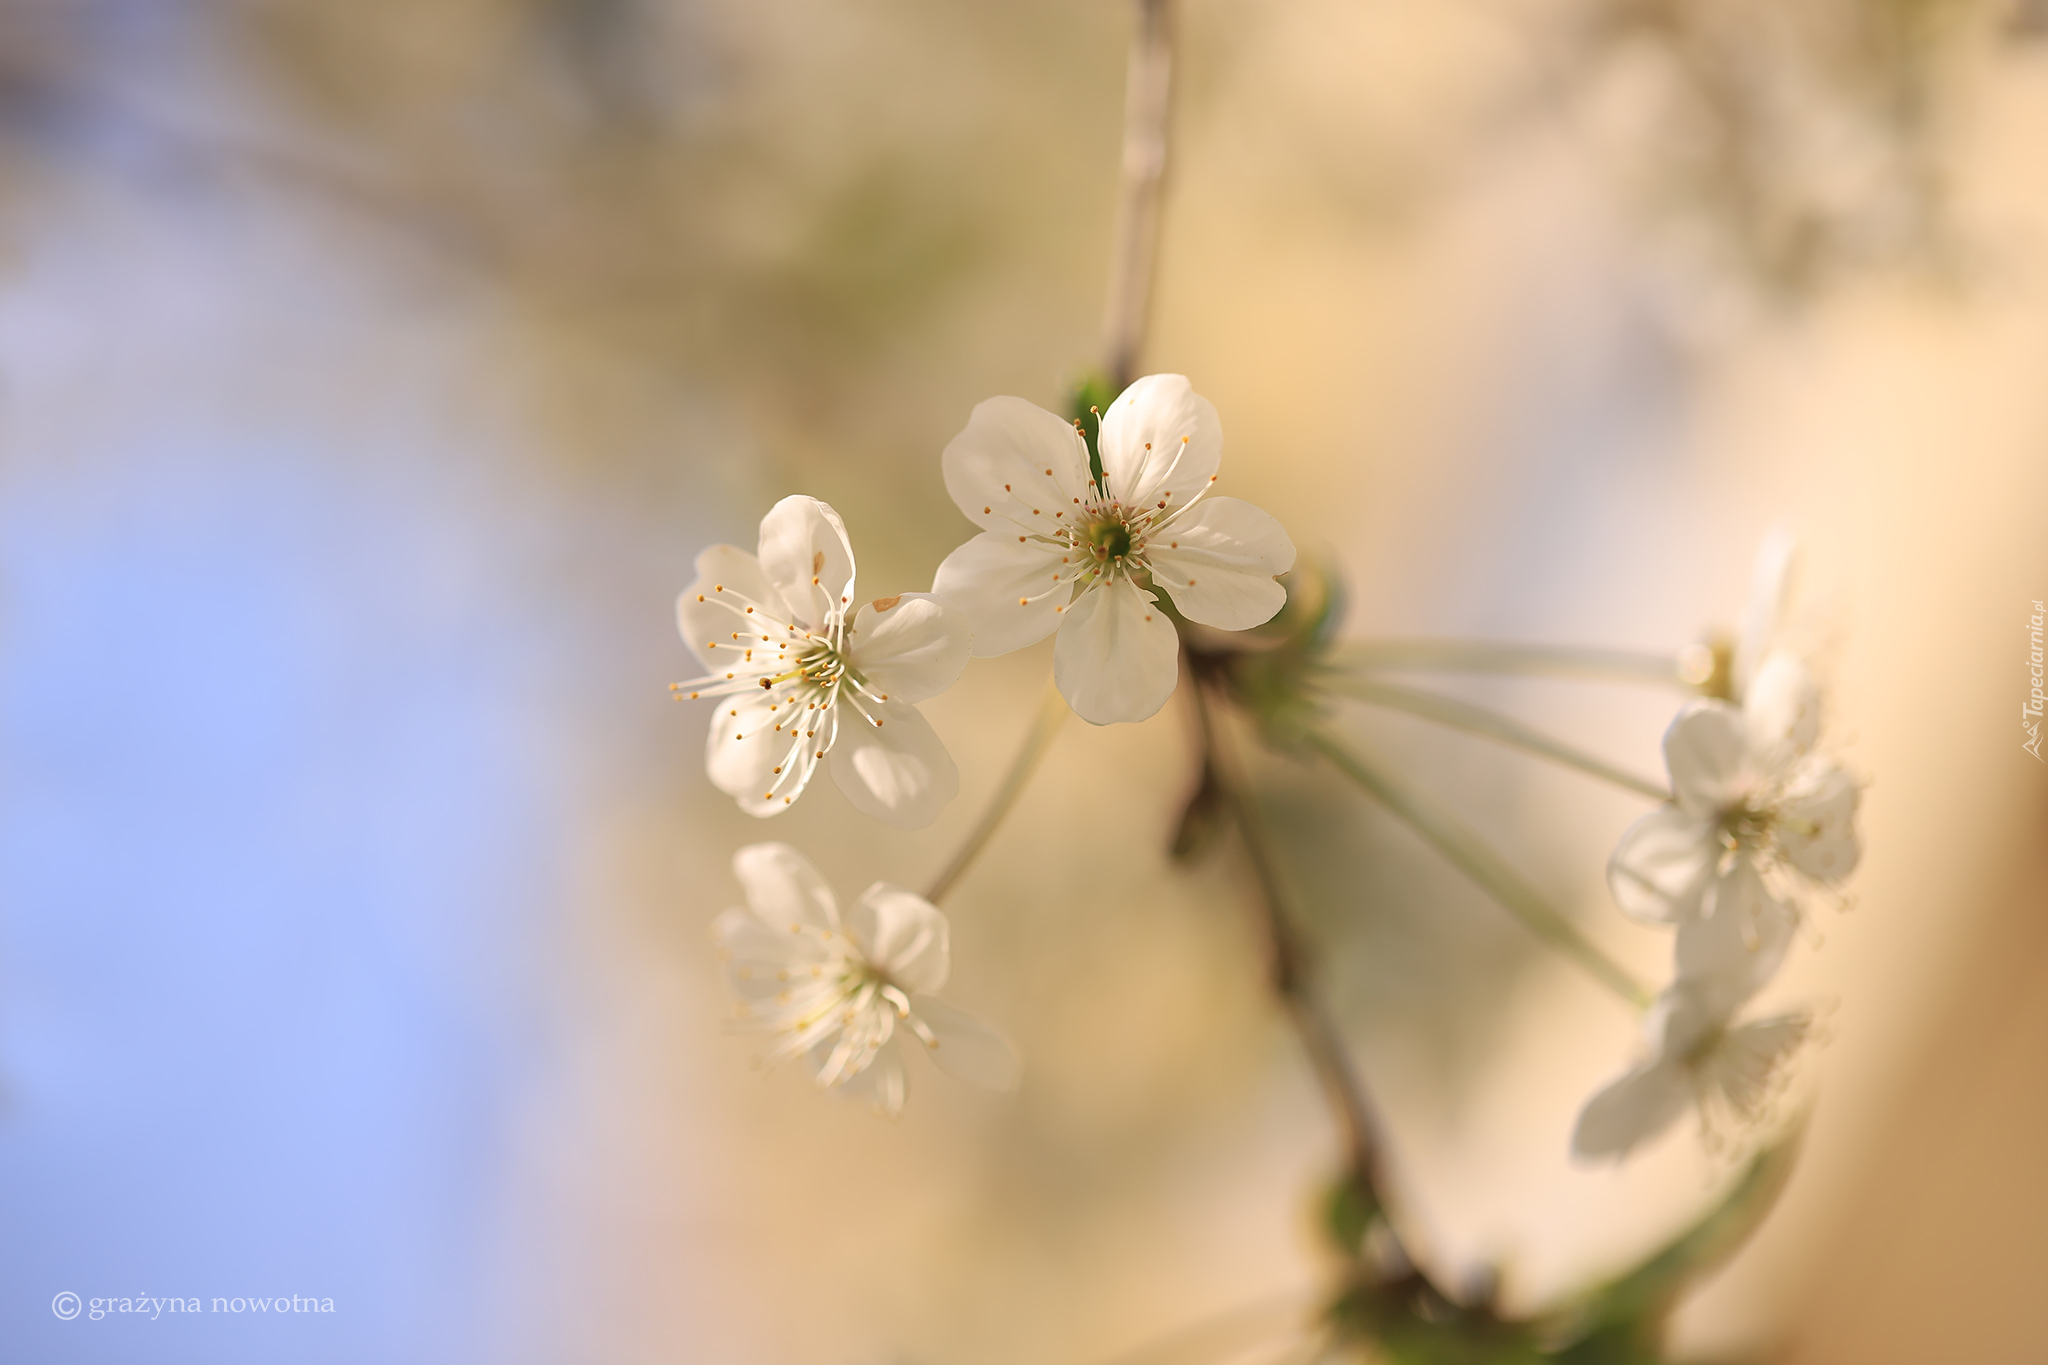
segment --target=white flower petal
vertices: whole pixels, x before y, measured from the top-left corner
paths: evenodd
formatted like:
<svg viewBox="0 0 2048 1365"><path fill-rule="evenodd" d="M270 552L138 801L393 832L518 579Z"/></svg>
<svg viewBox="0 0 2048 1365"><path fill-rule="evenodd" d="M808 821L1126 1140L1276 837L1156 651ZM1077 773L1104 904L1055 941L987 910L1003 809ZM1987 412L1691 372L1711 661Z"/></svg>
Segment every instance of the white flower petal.
<svg viewBox="0 0 2048 1365"><path fill-rule="evenodd" d="M1014 534L984 532L957 548L939 565L932 592L963 615L972 631L971 650L974 657L994 657L1037 642L1060 625L1059 608L1066 604L1072 590L1059 586L1060 573L1072 567L1062 563L1062 547L1029 540L1020 543Z"/></svg>
<svg viewBox="0 0 2048 1365"><path fill-rule="evenodd" d="M1781 772L1810 750L1819 732L1820 706L1819 690L1806 667L1794 656L1778 652L1765 659L1747 693L1743 713L1753 765L1761 772Z"/></svg>
<svg viewBox="0 0 2048 1365"><path fill-rule="evenodd" d="M734 959L723 964L723 974L729 991L750 1008L746 1018L753 1020L763 1017L757 1008L765 1005L774 1007L766 1012L772 1028L776 1014L808 1017L836 1002L844 992L826 974L826 961L822 958L807 958L780 962L768 958Z"/></svg>
<svg viewBox="0 0 2048 1365"><path fill-rule="evenodd" d="M842 699L837 740L830 752L829 762L835 782L854 805L864 813L901 829L921 828L931 823L958 792L958 769L931 726L912 705L892 700L881 704L863 700L860 705L882 723L878 728Z"/></svg>
<svg viewBox="0 0 2048 1365"><path fill-rule="evenodd" d="M1811 1031L1811 1017L1802 1012L1756 1020L1728 1030L1723 1040L1700 1061L1700 1081L1718 1092L1734 1113L1743 1118L1755 1117L1770 1097L1783 1066Z"/></svg>
<svg viewBox="0 0 2048 1365"><path fill-rule="evenodd" d="M1110 496L1130 507L1152 506L1164 499L1169 509L1186 505L1211 482L1220 465L1222 437L1216 410L1208 401L1193 392L1185 376L1164 374L1139 378L1117 398L1103 416L1098 445Z"/></svg>
<svg viewBox="0 0 2048 1365"><path fill-rule="evenodd" d="M967 426L947 445L941 457L946 488L962 512L985 530L1014 536L1021 532L1049 533L1061 511L1071 518L1078 501L1089 497L1090 474L1085 440L1070 422L1018 397L995 397L976 405Z"/></svg>
<svg viewBox="0 0 2048 1365"><path fill-rule="evenodd" d="M748 906L763 924L778 935L801 940L803 935L788 932L793 926L835 933L839 927L836 902L828 885L807 858L791 846L775 841L742 846L733 856L733 870L744 891ZM714 932L729 922L722 916Z"/></svg>
<svg viewBox="0 0 2048 1365"><path fill-rule="evenodd" d="M1697 699L1688 703L1668 729L1663 746L1677 804L1696 818L1715 819L1745 793L1752 776L1748 763L1743 714L1719 701Z"/></svg>
<svg viewBox="0 0 2048 1365"><path fill-rule="evenodd" d="M848 932L867 962L908 993L935 992L943 988L949 972L948 922L942 912L921 896L886 882L875 882L856 902L847 914Z"/></svg>
<svg viewBox="0 0 2048 1365"><path fill-rule="evenodd" d="M893 1119L900 1115L909 1089L907 1073L894 1038L879 1050L867 1066L842 1080L832 1088L834 1093L848 1100L866 1104L876 1115ZM824 1048L820 1060L830 1056L831 1048Z"/></svg>
<svg viewBox="0 0 2048 1365"><path fill-rule="evenodd" d="M1677 1066L1660 1061L1634 1069L1595 1094L1582 1109L1572 1135L1573 1154L1582 1160L1617 1159L1664 1131L1684 1113L1693 1096L1688 1080Z"/></svg>
<svg viewBox="0 0 2048 1365"><path fill-rule="evenodd" d="M1724 1027L1732 1010L1695 983L1677 980L1657 995L1641 1020L1641 1029L1653 1057L1667 1063L1682 1062L1713 1032Z"/></svg>
<svg viewBox="0 0 2048 1365"><path fill-rule="evenodd" d="M807 997L795 1007L803 1010L812 1002L821 1002L836 992L836 983L824 977L829 955L816 936L772 929L753 911L735 908L723 912L714 923L713 934L721 949L722 973L729 991L749 1008L794 991ZM750 1008L745 1018L758 1018Z"/></svg>
<svg viewBox="0 0 2048 1365"><path fill-rule="evenodd" d="M724 671L733 651L743 652L748 644L759 644L762 631L754 628L744 612L745 605L754 604L773 618L788 617L788 607L765 576L756 557L733 545L715 545L700 553L696 561L696 580L677 597L677 618L681 636L707 672ZM736 631L754 638L735 642L730 637ZM738 603L738 612L727 603ZM774 625L787 624L779 618Z"/></svg>
<svg viewBox="0 0 2048 1365"><path fill-rule="evenodd" d="M816 936L790 933L786 924L772 927L751 909L732 908L721 913L713 923L712 934L736 991L741 989L738 982L752 977L735 978L735 969L771 981L780 970L807 970L827 956Z"/></svg>
<svg viewBox="0 0 2048 1365"><path fill-rule="evenodd" d="M1676 986L1690 992L1702 1011L1726 1017L1767 985L1781 967L1793 941L1798 921L1795 909L1770 894L1759 874L1747 860L1737 859L1728 871L1716 877L1702 905L1704 913L1680 922L1675 943Z"/></svg>
<svg viewBox="0 0 2048 1365"><path fill-rule="evenodd" d="M821 628L831 611L850 604L855 570L854 560L844 525L835 510L818 499L797 495L781 499L763 519L760 529L760 561L764 574L804 625Z"/></svg>
<svg viewBox="0 0 2048 1365"><path fill-rule="evenodd" d="M1212 496L1150 538L1145 549L1155 584L1166 590L1184 615L1197 622L1227 630L1245 630L1269 621L1285 604L1286 592L1274 579L1294 566L1296 547L1276 519L1254 505L1235 498Z"/></svg>
<svg viewBox="0 0 2048 1365"><path fill-rule="evenodd" d="M942 600L930 594L905 594L862 606L855 618L850 650L851 659L869 691L912 704L941 693L958 679L970 655L972 636L963 613L948 608Z"/></svg>
<svg viewBox="0 0 2048 1365"><path fill-rule="evenodd" d="M1149 597L1122 578L1091 588L1067 610L1055 644L1054 681L1072 709L1086 720L1097 725L1144 720L1158 711L1175 689L1178 673L1178 636L1170 621Z"/></svg>
<svg viewBox="0 0 2048 1365"><path fill-rule="evenodd" d="M1711 877L1719 851L1712 825L1667 802L1640 818L1627 830L1608 863L1608 881L1618 907L1633 918L1655 924L1677 923L1697 914L1700 899Z"/></svg>
<svg viewBox="0 0 2048 1365"><path fill-rule="evenodd" d="M1774 829L1788 861L1798 870L1819 881L1831 883L1845 879L1854 871L1860 859L1860 841L1853 826L1862 790L1856 780L1840 767L1828 765L1808 775L1778 804Z"/></svg>
<svg viewBox="0 0 2048 1365"><path fill-rule="evenodd" d="M707 733L706 772L715 787L733 796L747 813L763 817L779 813L802 792L803 755L808 745L797 743L789 733L774 728L787 709L771 710L773 699L764 692L739 694L715 699L713 717Z"/></svg>
<svg viewBox="0 0 2048 1365"><path fill-rule="evenodd" d="M994 1026L931 997L916 997L912 1002L914 1015L930 1030L935 1045L927 1045L927 1054L940 1069L958 1079L993 1090L1006 1092L1016 1089L1021 1079L1021 1061L1015 1048Z"/></svg>

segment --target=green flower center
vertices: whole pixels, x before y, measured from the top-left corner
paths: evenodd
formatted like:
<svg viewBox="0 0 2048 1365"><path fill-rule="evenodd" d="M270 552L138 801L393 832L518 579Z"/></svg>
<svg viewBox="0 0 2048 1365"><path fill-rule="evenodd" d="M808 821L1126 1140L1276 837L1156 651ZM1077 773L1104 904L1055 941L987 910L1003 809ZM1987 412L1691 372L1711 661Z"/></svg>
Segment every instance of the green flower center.
<svg viewBox="0 0 2048 1365"><path fill-rule="evenodd" d="M1759 847L1769 836L1775 823L1773 810L1745 802L1729 810L1724 814L1720 823L1723 845L1729 847Z"/></svg>
<svg viewBox="0 0 2048 1365"><path fill-rule="evenodd" d="M1112 560L1127 557L1131 551L1132 539L1129 527L1119 518L1105 517L1091 523L1085 528L1084 535L1086 542L1095 548L1099 556Z"/></svg>

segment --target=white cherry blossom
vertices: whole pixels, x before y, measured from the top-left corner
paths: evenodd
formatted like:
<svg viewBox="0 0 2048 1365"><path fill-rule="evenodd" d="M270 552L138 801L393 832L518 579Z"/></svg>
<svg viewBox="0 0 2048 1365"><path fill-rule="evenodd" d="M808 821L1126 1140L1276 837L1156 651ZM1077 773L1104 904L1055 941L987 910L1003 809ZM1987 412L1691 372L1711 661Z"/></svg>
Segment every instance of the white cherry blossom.
<svg viewBox="0 0 2048 1365"><path fill-rule="evenodd" d="M1697 1108L1710 1141L1727 1120L1744 1123L1757 1119L1774 1093L1784 1064L1811 1030L1811 1016L1799 1011L1734 1025L1720 1001L1682 981L1660 995L1644 1018L1648 1058L1594 1095L1581 1110L1572 1138L1573 1155L1585 1160L1618 1159L1665 1131L1690 1108Z"/></svg>
<svg viewBox="0 0 2048 1365"><path fill-rule="evenodd" d="M1705 698L1687 703L1666 734L1664 746L1674 797L1629 828L1609 863L1609 886L1623 911L1647 923L1676 924L1715 913L1722 900L1752 909L1759 903L1746 881L1739 894L1719 890L1742 867L1782 887L1800 880L1835 885L1851 875L1861 855L1854 822L1861 787L1841 766L1814 752L1820 714L1819 692L1805 666L1787 653L1770 655L1759 668L1741 708Z"/></svg>
<svg viewBox="0 0 2048 1365"><path fill-rule="evenodd" d="M964 618L932 594L912 593L855 605L855 561L841 520L829 504L797 495L778 502L762 521L758 556L727 544L710 547L696 559L697 579L677 600L682 637L708 672L671 688L678 698L712 698L716 708L707 739L707 773L750 814L767 817L792 805L828 755L834 781L858 809L892 825L911 829L930 824L958 791L958 769L914 704L941 692L958 678L969 656L970 635Z"/></svg>
<svg viewBox="0 0 2048 1365"><path fill-rule="evenodd" d="M771 1036L762 1060L768 1066L799 1056L808 1057L818 1084L867 1101L876 1111L892 1116L901 1110L909 1082L896 1043L906 1037L943 1071L996 1091L1015 1089L1022 1070L1013 1046L991 1026L936 999L950 968L948 924L942 912L914 893L880 881L868 888L841 920L832 892L809 861L787 844L765 843L743 847L733 859L748 905L723 912L713 924L728 985L738 998L734 1028Z"/></svg>
<svg viewBox="0 0 2048 1365"><path fill-rule="evenodd" d="M1220 465L1221 429L1214 408L1179 375L1153 375L1135 381L1103 414L1098 439L1104 482L1092 482L1086 443L1073 423L1017 397L997 397L981 403L941 457L948 493L982 532L941 563L933 591L969 617L977 657L999 655L1036 642L1056 630L1054 681L1075 712L1095 724L1143 720L1158 711L1177 684L1178 635L1155 595L1164 590L1183 616L1225 630L1245 630L1269 620L1286 601L1276 577L1292 567L1296 548L1273 516L1240 499L1208 495Z"/></svg>

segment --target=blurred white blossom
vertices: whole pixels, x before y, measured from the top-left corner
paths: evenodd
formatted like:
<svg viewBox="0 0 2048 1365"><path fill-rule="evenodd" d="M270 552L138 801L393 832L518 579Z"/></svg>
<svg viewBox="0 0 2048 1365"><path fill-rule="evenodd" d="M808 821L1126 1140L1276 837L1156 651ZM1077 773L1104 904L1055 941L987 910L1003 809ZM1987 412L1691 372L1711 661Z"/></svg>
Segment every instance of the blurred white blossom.
<svg viewBox="0 0 2048 1365"><path fill-rule="evenodd" d="M1053 670L1057 687L1077 714L1095 724L1143 720L1161 708L1178 680L1178 637L1153 590L1164 590L1186 618L1225 630L1244 630L1267 622L1286 601L1276 577L1293 567L1295 546L1273 516L1240 499L1206 496L1220 464L1221 430L1214 408L1178 374L1140 378L1112 403L1099 428L1102 483L1092 480L1086 443L1073 424L1020 398L998 397L982 402L942 455L947 492L983 532L949 555L936 573L934 592L969 616L977 656L995 656L1033 643L1058 629Z"/></svg>
<svg viewBox="0 0 2048 1365"><path fill-rule="evenodd" d="M1790 1013L1733 1025L1722 1001L1682 980L1659 996L1643 1020L1649 1057L1593 1096L1581 1110L1572 1138L1573 1154L1582 1159L1620 1158L1664 1131L1690 1107L1696 1107L1711 1141L1724 1121L1748 1122L1757 1118L1774 1092L1784 1064L1812 1028L1806 1013Z"/></svg>
<svg viewBox="0 0 2048 1365"><path fill-rule="evenodd" d="M809 1057L819 1084L868 1101L879 1113L898 1114L907 1092L907 1076L895 1040L906 1033L948 1074L997 1091L1015 1088L1022 1068L1012 1045L991 1026L936 999L950 970L948 923L943 914L921 896L880 881L861 894L842 923L832 892L809 861L787 844L765 843L742 847L734 856L734 871L744 890L748 907L725 910L713 924L728 984L738 999L735 1028L772 1035L762 1061L771 1065L800 1055Z"/></svg>
<svg viewBox="0 0 2048 1365"><path fill-rule="evenodd" d="M1736 860L1709 887L1710 912L1684 919L1677 927L1675 949L1675 985L1684 987L1704 1006L1729 1015L1768 984L1783 964L1800 923L1797 909L1786 900L1772 893L1757 870L1746 861Z"/></svg>
<svg viewBox="0 0 2048 1365"><path fill-rule="evenodd" d="M697 557L697 579L678 599L678 624L685 641L708 671L705 676L671 687L677 695L718 701L707 739L707 771L713 783L757 817L775 814L794 802L828 754L835 783L861 811L903 829L929 825L958 791L958 771L940 740L913 704L941 692L958 678L970 653L965 619L931 594L903 594L855 606L855 563L843 523L829 504L794 495L777 503L761 523L758 557L731 545L712 546Z"/></svg>
<svg viewBox="0 0 2048 1365"><path fill-rule="evenodd" d="M1712 916L1729 903L1751 913L1759 903L1753 893L1772 880L1784 886L1789 872L1818 883L1839 883L1853 872L1861 853L1853 823L1861 788L1841 766L1814 753L1821 708L1819 692L1803 663L1780 652L1764 660L1741 708L1707 698L1690 701L1668 730L1663 744L1675 798L1643 817L1625 833L1609 865L1609 881L1618 905L1628 914L1645 921L1669 925ZM1761 878L1755 888L1744 879L1744 867Z"/></svg>

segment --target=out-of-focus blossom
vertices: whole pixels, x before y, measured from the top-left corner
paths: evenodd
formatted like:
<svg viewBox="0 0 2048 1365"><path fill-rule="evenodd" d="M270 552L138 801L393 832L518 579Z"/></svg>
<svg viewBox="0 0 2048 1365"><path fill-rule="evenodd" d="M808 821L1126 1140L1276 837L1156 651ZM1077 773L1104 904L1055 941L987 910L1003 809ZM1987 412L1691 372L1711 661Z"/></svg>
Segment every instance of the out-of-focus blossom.
<svg viewBox="0 0 2048 1365"><path fill-rule="evenodd" d="M1178 635L1154 593L1162 589L1186 618L1225 630L1243 630L1265 623L1286 603L1276 578L1294 563L1295 547L1274 517L1241 499L1207 496L1220 463L1221 431L1214 408L1179 375L1153 375L1132 383L1102 417L1098 441L1103 480L1093 481L1086 442L1073 424L1020 398L1000 397L982 402L942 456L950 496L984 532L949 555L936 573L934 592L969 616L977 656L998 655L1034 643L1057 629L1054 670L1056 685L1076 713L1095 724L1142 720L1155 713L1172 693L1178 677Z"/></svg>
<svg viewBox="0 0 2048 1365"><path fill-rule="evenodd" d="M855 606L855 563L843 523L829 504L794 495L777 503L761 523L758 556L727 544L710 547L696 559L697 579L678 599L678 628L708 673L671 688L678 696L715 698L718 704L707 739L707 771L713 783L755 816L770 816L791 805L829 754L833 779L858 809L892 825L908 829L929 825L958 791L958 772L948 752L914 705L950 687L969 658L970 635L964 619L931 594L905 594Z"/></svg>
<svg viewBox="0 0 2048 1365"><path fill-rule="evenodd" d="M1771 981L1781 967L1794 940L1800 919L1796 907L1771 892L1760 873L1750 863L1737 859L1714 880L1703 903L1706 911L1678 923L1675 946L1675 984L1686 988L1703 1006L1729 1016Z"/></svg>
<svg viewBox="0 0 2048 1365"><path fill-rule="evenodd" d="M1649 1057L1593 1096L1581 1111L1571 1140L1574 1155L1584 1160L1618 1159L1668 1129L1688 1108L1697 1108L1710 1137L1724 1118L1746 1123L1757 1118L1773 1093L1785 1062L1811 1030L1810 1015L1790 1013L1733 1025L1721 1001L1682 980L1660 995L1643 1021Z"/></svg>
<svg viewBox="0 0 2048 1365"><path fill-rule="evenodd" d="M1803 663L1781 652L1764 661L1741 709L1704 698L1689 702L1666 733L1664 748L1675 798L1643 817L1626 832L1609 864L1609 882L1617 902L1626 913L1651 923L1674 924L1717 913L1725 900L1752 906L1755 900L1726 889L1742 865L1775 880L1788 870L1817 883L1839 883L1853 872L1861 852L1853 824L1861 788L1842 767L1814 753L1821 707L1818 690Z"/></svg>
<svg viewBox="0 0 2048 1365"><path fill-rule="evenodd" d="M936 999L950 972L948 924L943 914L921 896L879 881L862 893L842 922L832 892L809 861L787 844L765 843L743 847L734 856L734 871L745 892L748 907L728 909L713 924L727 983L738 999L735 1028L772 1035L762 1060L770 1065L802 1055L811 1059L818 1084L867 1100L879 1113L900 1113L909 1083L895 1041L907 1033L942 1071L996 1091L1015 1088L1021 1067L1014 1048L993 1027Z"/></svg>

